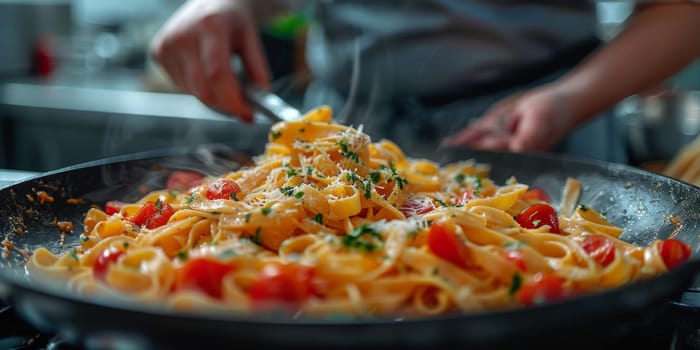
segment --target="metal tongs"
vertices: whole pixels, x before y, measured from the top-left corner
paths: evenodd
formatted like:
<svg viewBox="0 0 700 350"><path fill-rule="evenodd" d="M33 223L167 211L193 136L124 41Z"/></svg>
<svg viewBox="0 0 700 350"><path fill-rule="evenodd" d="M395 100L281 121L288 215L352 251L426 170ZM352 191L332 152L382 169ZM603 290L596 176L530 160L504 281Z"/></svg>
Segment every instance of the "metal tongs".
<svg viewBox="0 0 700 350"><path fill-rule="evenodd" d="M244 94L254 111L258 111L268 118L273 122L286 121L298 120L303 114L297 109L290 105L280 97L272 92L266 91L250 83L244 83Z"/></svg>

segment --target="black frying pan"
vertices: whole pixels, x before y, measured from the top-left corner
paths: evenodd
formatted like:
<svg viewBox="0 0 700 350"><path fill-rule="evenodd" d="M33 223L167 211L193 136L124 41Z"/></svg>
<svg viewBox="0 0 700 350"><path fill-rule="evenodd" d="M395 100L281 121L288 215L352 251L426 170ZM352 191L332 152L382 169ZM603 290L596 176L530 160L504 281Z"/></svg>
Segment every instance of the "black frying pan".
<svg viewBox="0 0 700 350"><path fill-rule="evenodd" d="M700 260L696 258L655 279L534 308L448 316L416 320L377 319L360 321L344 318L294 320L271 315L208 315L180 313L151 307L94 300L85 300L31 283L24 276L20 254L12 253L10 259L1 259L0 294L28 321L44 331L57 332L86 346L123 345L139 347L211 347L217 345L232 348L257 346L271 348L430 348L505 347L522 348L567 345L597 346L606 341L629 334L631 329L647 321L690 286L700 265ZM141 196L140 187L162 188L169 172L175 169L195 169L214 175L237 168L251 158L242 153L207 147L131 156L90 163L53 172L0 190L0 229L16 247L31 249L40 245L48 246L55 252L64 252L77 242L82 226L82 216L91 204L103 205L106 200L136 200ZM445 162L472 158L492 165L491 177L500 184L513 174L522 182L544 189L557 202L567 176L575 177L585 185L581 202L606 214L611 222L625 229L622 239L641 245L669 237L677 227L668 218L675 217L683 224L675 237L691 245L696 253L700 247L700 190L694 186L626 166L548 155L499 153L448 148L430 157L436 161ZM61 245L59 229L52 225L53 218L72 221L76 227ZM28 201L26 196L40 190L55 196L55 202L42 204ZM85 204L66 204L66 198L79 197L85 200ZM38 217L28 208L42 213ZM27 233L13 233L17 228Z"/></svg>

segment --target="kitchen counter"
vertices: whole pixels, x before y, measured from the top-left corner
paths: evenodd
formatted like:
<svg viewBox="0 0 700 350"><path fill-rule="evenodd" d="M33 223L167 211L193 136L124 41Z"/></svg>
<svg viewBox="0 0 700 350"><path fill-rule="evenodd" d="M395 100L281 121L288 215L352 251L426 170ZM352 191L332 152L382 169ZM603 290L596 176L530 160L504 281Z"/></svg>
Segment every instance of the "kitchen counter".
<svg viewBox="0 0 700 350"><path fill-rule="evenodd" d="M45 171L106 157L165 148L202 144L220 144L257 153L261 152L266 141L270 123L262 116L257 116L254 123L246 124L233 117L224 115L211 110L191 95L145 91L140 71L124 70L114 70L95 75L59 74L48 81L35 78L17 79L0 84L0 130L3 136L0 157L0 168L20 169L34 171Z"/></svg>

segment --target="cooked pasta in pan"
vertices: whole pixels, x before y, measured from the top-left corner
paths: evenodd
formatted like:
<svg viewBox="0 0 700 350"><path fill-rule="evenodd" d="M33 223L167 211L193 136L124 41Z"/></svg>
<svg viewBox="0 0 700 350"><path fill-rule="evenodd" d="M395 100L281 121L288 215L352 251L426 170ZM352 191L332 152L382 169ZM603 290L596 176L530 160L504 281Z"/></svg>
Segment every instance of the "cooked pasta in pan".
<svg viewBox="0 0 700 350"><path fill-rule="evenodd" d="M515 176L502 185L488 179L489 166L469 160L443 165L426 160L408 158L390 140L373 143L362 130L334 123L329 108L318 108L299 120L274 124L265 151L252 165L213 178L189 172L174 172L164 189L151 192L135 203L108 202L104 209L93 208L86 214L81 246L60 257L44 248L36 249L26 267L30 277L56 279L81 296L110 295L185 310L227 310L247 312L286 311L300 315L419 316L529 306L605 289L656 276L690 258L690 247L677 240L656 241L644 248L617 239L623 230L609 223L602 214L577 202L582 188L577 180L569 178L556 207L545 192L518 182Z"/></svg>

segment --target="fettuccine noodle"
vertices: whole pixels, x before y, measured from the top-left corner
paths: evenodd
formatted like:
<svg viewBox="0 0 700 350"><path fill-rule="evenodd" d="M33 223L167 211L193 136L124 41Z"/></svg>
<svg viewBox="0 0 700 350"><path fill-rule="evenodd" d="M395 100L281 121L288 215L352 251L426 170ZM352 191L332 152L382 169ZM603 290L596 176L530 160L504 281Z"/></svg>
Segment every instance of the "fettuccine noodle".
<svg viewBox="0 0 700 350"><path fill-rule="evenodd" d="M185 310L267 311L280 309L305 315L346 314L364 316L393 315L416 316L523 306L552 301L653 277L668 270L660 240L644 248L618 240L622 230L592 208L578 205L581 185L570 178L561 199L562 207L551 222L534 208L552 207L548 200L514 178L499 186L488 178L489 166L466 160L442 166L430 161L407 158L396 144L385 140L374 143L361 130L333 123L329 108L322 107L307 114L303 119L273 125L265 152L254 160L256 164L212 178L205 178L201 184L180 192L161 190L151 192L136 203L126 203L111 215L96 207L87 212L81 247L59 257L42 247L34 252L27 266L30 277L58 280L85 297L104 294Z"/></svg>

